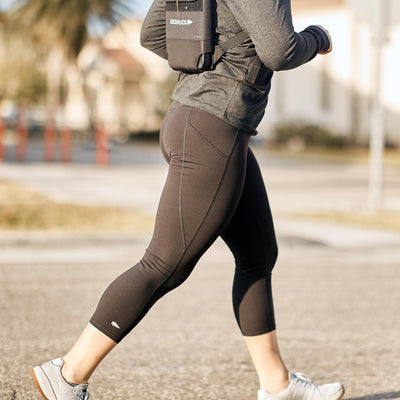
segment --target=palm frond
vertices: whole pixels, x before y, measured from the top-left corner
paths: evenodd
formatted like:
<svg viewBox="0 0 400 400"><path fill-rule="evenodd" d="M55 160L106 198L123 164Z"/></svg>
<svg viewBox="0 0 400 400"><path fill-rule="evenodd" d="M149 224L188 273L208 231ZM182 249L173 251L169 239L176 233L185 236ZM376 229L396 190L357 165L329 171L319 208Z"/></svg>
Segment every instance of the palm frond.
<svg viewBox="0 0 400 400"><path fill-rule="evenodd" d="M65 50L68 55L75 58L81 50L89 37L89 29L90 25L93 21L106 27L110 27L119 23L127 16L133 14L132 2L127 0L17 0L17 6L13 13L15 20L22 24L34 34L40 36L45 43L52 44L57 41Z"/></svg>

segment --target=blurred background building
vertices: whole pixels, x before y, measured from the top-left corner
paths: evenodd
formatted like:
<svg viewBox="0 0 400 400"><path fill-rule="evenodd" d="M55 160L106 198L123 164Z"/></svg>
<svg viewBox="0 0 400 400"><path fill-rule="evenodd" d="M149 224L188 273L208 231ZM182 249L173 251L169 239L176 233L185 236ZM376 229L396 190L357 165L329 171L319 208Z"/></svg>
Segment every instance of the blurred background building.
<svg viewBox="0 0 400 400"><path fill-rule="evenodd" d="M292 71L278 72L275 77L266 117L259 130L265 134L272 131L275 125L283 122L294 121L312 123L326 127L334 133L344 136L352 143L368 143L370 127L371 102L373 95L372 47L373 43L374 6L375 0L298 0L293 2L294 25L298 31L311 24L317 23L327 27L332 35L335 50L328 56L318 57L312 62ZM393 0L386 2L390 9L386 9L386 38L382 56L382 65L384 120L387 142L393 145L400 145L400 78L398 72L400 68L400 2Z"/></svg>
<svg viewBox="0 0 400 400"><path fill-rule="evenodd" d="M151 53L140 46L139 40L141 21L134 18L123 21L121 25L109 31L102 41L90 41L83 49L79 57L78 64L85 78L85 82L89 95L89 103L95 115L102 119L106 127L108 134L115 136L125 136L137 132L152 132L159 129L163 115L168 107L170 91L168 89L173 86L177 75L169 69L166 61ZM80 118L77 113L69 115L69 119L79 118L84 127L85 123L85 115L80 111ZM81 103L77 110L85 110ZM80 100L83 104L85 100L82 95ZM72 102L77 104L76 99Z"/></svg>
<svg viewBox="0 0 400 400"><path fill-rule="evenodd" d="M167 62L159 57L143 48L139 42L140 32L142 21L135 18L131 18L124 21L106 34L101 44L96 46L90 44L84 49L80 58L80 65L87 73L88 83L94 95L98 112L109 126L109 131L115 133L119 130L126 133L145 131L155 131L160 128L161 122L170 102L170 95L177 76L168 66ZM103 76L101 83L96 80Z"/></svg>
<svg viewBox="0 0 400 400"><path fill-rule="evenodd" d="M77 131L88 131L94 120L101 119L110 135L125 137L132 133L158 130L177 75L169 70L166 62L140 46L139 41L141 21L135 17L127 17L100 37L88 39L76 55L76 69L60 52L47 50L46 56L35 53L34 47L27 45L25 39L11 30L2 29L0 35L0 115L8 121L18 114L18 110L22 105L26 111L31 124L44 125L49 113L49 92L51 88L51 73L60 81L59 97L55 103L54 115L58 124L65 124ZM299 31L308 25L317 23L328 27L334 41L334 52L295 70L276 73L266 115L259 128L260 139L278 140L282 125L297 132L302 127L320 129L350 144L368 144L370 127L371 102L374 95L372 63L374 8L377 0L292 0L295 29ZM384 127L387 145L400 146L400 76L400 3L396 0L387 0L384 46L382 50L382 74L384 117Z"/></svg>

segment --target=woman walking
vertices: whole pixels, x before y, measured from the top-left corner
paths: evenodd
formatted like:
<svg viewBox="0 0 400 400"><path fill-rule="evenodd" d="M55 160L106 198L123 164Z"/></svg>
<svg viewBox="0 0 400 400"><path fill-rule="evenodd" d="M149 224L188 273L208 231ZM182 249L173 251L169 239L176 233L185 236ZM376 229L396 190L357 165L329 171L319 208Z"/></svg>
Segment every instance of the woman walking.
<svg viewBox="0 0 400 400"><path fill-rule="evenodd" d="M315 385L303 375L289 372L280 355L277 340L271 289L271 273L277 257L277 246L268 199L258 164L248 145L250 137L255 134L266 107L273 71L295 68L313 59L316 55L329 53L332 48L330 34L320 26L313 25L299 33L295 32L292 23L290 0L216 0L218 42L223 42L242 31L247 33L246 39L226 52L213 70L195 74L181 73L173 94L173 102L164 119L160 134L161 149L169 167L167 179L160 200L152 239L142 259L134 266L113 281L104 292L92 317L78 340L64 357L55 359L32 369L32 375L43 397L48 400L85 400L89 399L88 380L101 361L140 321L156 301L186 280L200 258L216 239L220 235L234 254L236 266L233 287L233 304L235 315L260 381L259 400L339 400L345 392L341 383ZM143 24L141 36L141 44L162 57L167 59L165 25L165 0L155 0Z"/></svg>

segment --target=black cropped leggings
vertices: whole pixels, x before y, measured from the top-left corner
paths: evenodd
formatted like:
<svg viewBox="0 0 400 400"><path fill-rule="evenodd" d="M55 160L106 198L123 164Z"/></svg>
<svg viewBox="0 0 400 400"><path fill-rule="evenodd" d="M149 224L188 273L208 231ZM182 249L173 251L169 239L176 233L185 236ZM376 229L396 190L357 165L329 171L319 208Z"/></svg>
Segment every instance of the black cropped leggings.
<svg viewBox="0 0 400 400"><path fill-rule="evenodd" d="M90 323L116 342L121 341L140 321L155 302L165 294L185 281L202 255L220 235L234 254L236 265L233 287L233 305L236 318L243 335L253 336L273 331L275 326L271 287L271 272L277 258L277 245L267 196L260 170L255 158L248 146L250 136L218 118L206 112L174 102L165 117L160 135L161 146L163 154L169 164L169 170L158 208L153 236L148 248L140 262L125 272L110 284L102 296Z"/></svg>

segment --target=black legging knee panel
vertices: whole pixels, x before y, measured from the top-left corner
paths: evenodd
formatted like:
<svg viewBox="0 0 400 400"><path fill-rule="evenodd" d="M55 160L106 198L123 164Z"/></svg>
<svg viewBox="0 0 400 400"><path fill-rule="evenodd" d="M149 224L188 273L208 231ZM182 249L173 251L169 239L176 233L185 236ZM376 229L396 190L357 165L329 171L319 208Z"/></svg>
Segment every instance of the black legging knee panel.
<svg viewBox="0 0 400 400"><path fill-rule="evenodd" d="M113 281L105 291L90 322L94 326L116 342L121 341L137 324L159 298L182 283L190 274L199 259L220 234L235 255L236 267L233 288L233 300L235 315L242 333L249 336L265 333L275 329L270 277L277 253L273 225L265 189L259 168L252 152L248 149L249 135L233 127L222 120L203 111L174 102L165 117L160 135L161 149L169 165L168 176L161 196L152 239L141 261Z"/></svg>

